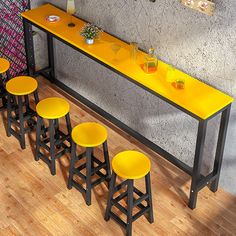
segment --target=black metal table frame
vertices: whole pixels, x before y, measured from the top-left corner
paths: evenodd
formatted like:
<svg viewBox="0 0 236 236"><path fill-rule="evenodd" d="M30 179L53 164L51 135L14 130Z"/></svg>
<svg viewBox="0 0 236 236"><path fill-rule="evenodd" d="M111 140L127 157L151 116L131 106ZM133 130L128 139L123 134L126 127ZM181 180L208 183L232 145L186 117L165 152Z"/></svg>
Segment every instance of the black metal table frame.
<svg viewBox="0 0 236 236"><path fill-rule="evenodd" d="M27 71L30 76L42 75L87 106L138 140L182 170L192 177L189 201L188 206L192 209L196 208L197 196L199 191L208 184L211 191L216 192L218 188L220 173L222 162L226 136L230 113L231 104L226 106L207 119L204 120L192 113L179 106L173 102L149 89L143 85L137 82L101 61L50 32L25 18L23 19L25 42L25 46L27 62ZM194 118L198 120L198 128L194 161L193 167L189 166L151 141L122 122L75 91L73 90L63 83L55 78L54 52L53 39L54 38L73 48L79 52L96 61L100 64L106 67L125 78L170 104ZM221 113L221 118L217 144L215 157L213 171L206 176L201 174L201 169L203 156L203 152L206 134L207 122L218 114ZM32 29L32 25L43 31L47 34L48 56L48 67L45 68L38 71L35 70L35 62Z"/></svg>

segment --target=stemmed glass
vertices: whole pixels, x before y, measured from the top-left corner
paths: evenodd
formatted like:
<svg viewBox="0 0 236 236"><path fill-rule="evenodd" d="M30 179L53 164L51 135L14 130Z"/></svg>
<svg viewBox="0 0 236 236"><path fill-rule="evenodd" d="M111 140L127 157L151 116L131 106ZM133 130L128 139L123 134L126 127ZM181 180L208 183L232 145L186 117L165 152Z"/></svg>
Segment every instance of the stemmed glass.
<svg viewBox="0 0 236 236"><path fill-rule="evenodd" d="M75 5L75 1L73 0L67 0L67 13L70 14L70 24L69 22L68 27L75 27L75 25L72 21L72 17L73 17L72 15L74 14L76 10Z"/></svg>
<svg viewBox="0 0 236 236"><path fill-rule="evenodd" d="M115 59L113 60L117 61L117 55L120 49L121 49L121 45L114 43L111 45L111 48L115 55Z"/></svg>

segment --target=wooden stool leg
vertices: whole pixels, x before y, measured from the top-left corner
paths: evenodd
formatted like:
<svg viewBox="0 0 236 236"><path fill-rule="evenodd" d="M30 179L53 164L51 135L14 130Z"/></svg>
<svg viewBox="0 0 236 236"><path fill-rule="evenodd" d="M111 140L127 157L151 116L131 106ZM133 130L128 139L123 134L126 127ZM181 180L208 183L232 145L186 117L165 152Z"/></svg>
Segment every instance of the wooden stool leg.
<svg viewBox="0 0 236 236"><path fill-rule="evenodd" d="M50 170L52 175L55 175L56 174L55 157L55 136L54 138L55 133L54 120L50 119L49 122L49 128L50 144L50 151L51 163Z"/></svg>
<svg viewBox="0 0 236 236"><path fill-rule="evenodd" d="M12 95L8 94L7 105L7 136L10 137L11 135L11 124L12 124L11 120L12 106L11 100L11 96Z"/></svg>
<svg viewBox="0 0 236 236"><path fill-rule="evenodd" d="M133 184L133 180L131 179L128 180L128 186L127 184L128 189L127 204L127 229L126 227L127 232L126 234L127 236L131 236L132 234L132 229L133 213L132 215L133 209L133 188L134 190Z"/></svg>
<svg viewBox="0 0 236 236"><path fill-rule="evenodd" d="M76 162L76 145L72 140L71 156L70 166L69 170L68 185L67 184L68 189L71 189L72 187L73 177L74 171L73 173L74 166Z"/></svg>
<svg viewBox="0 0 236 236"><path fill-rule="evenodd" d="M92 190L91 179L92 175L91 174L91 166L92 156L93 148L89 147L90 148L86 148L86 203L87 205L91 205L91 188Z"/></svg>
<svg viewBox="0 0 236 236"><path fill-rule="evenodd" d="M116 175L114 171L113 170L110 183L109 188L109 192L107 201L107 205L104 219L107 221L110 219L110 214L112 206L112 200L114 193L116 178L117 175Z"/></svg>
<svg viewBox="0 0 236 236"><path fill-rule="evenodd" d="M25 131L24 124L23 109L22 96L18 96L18 102L19 110L19 114L20 130L20 144L22 149L23 149L27 148L25 146Z"/></svg>
<svg viewBox="0 0 236 236"><path fill-rule="evenodd" d="M37 119L36 134L36 146L35 157L35 161L39 161L40 157L40 148L41 136L42 128L41 130L42 126L42 118L38 116Z"/></svg>
<svg viewBox="0 0 236 236"><path fill-rule="evenodd" d="M153 210L152 199L151 186L150 171L145 177L146 192L148 195L148 199L147 201L148 205L150 208L148 215L148 221L151 223L155 222L154 221Z"/></svg>
<svg viewBox="0 0 236 236"><path fill-rule="evenodd" d="M106 140L103 144L103 148L104 156L106 164L106 177L107 181L110 181L111 175L110 163L108 149L107 141Z"/></svg>

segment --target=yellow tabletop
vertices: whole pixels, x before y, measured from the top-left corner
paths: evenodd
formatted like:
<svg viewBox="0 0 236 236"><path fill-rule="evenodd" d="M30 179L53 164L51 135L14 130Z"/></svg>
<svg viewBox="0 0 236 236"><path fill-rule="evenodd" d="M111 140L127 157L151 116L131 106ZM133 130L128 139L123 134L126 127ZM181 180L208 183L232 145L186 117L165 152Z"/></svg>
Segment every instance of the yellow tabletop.
<svg viewBox="0 0 236 236"><path fill-rule="evenodd" d="M70 16L65 12L49 4L47 4L23 13L22 16L32 22L48 31L99 60L115 69L128 77L135 82L142 85L172 102L188 111L201 119L206 119L208 118L226 106L233 102L233 98L222 92L176 69L174 71L171 82L167 77L168 64L161 61L158 62L158 68L156 72L152 74L146 74L143 70L140 65L143 64L146 53L138 51L137 59L135 62L131 59L130 46L126 43L106 33L102 33L100 39L97 39L93 45L87 45L81 35L80 37L80 31L85 22L73 16L73 22L77 25L71 29L67 25L70 21ZM184 89L177 89L173 84L174 79L182 79L185 81L185 85ZM58 15L61 20L55 23L50 23L45 20L48 15ZM114 44L120 46L120 49L115 56L114 48Z"/></svg>

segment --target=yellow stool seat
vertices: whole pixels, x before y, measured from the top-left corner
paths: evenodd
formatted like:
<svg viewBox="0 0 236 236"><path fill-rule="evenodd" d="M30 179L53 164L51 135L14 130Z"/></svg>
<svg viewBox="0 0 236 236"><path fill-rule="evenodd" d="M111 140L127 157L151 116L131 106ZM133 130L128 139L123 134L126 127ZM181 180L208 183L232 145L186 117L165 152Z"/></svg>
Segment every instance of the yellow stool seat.
<svg viewBox="0 0 236 236"><path fill-rule="evenodd" d="M4 73L10 68L10 64L9 61L4 58L0 58L0 73Z"/></svg>
<svg viewBox="0 0 236 236"><path fill-rule="evenodd" d="M9 93L13 95L20 96L27 95L32 93L36 90L38 86L38 82L33 78L29 76L19 76L14 78L13 78L9 80L6 84L6 89Z"/></svg>
<svg viewBox="0 0 236 236"><path fill-rule="evenodd" d="M86 122L81 124L80 124L73 128L72 133L72 138L75 143L83 147L95 147L100 145L104 143L107 139L108 134L106 128L99 124L94 122Z"/></svg>
<svg viewBox="0 0 236 236"><path fill-rule="evenodd" d="M48 119L58 119L65 116L69 111L70 107L69 103L64 99L56 97L50 97L52 98L47 98L42 100L37 104L36 108L37 114L43 118Z"/></svg>
<svg viewBox="0 0 236 236"><path fill-rule="evenodd" d="M114 172L119 176L125 179L137 179L141 178L145 176L150 172L151 164L149 158L142 153L141 153L137 151L125 151L120 153L119 153L113 158L112 163L112 167Z"/></svg>

